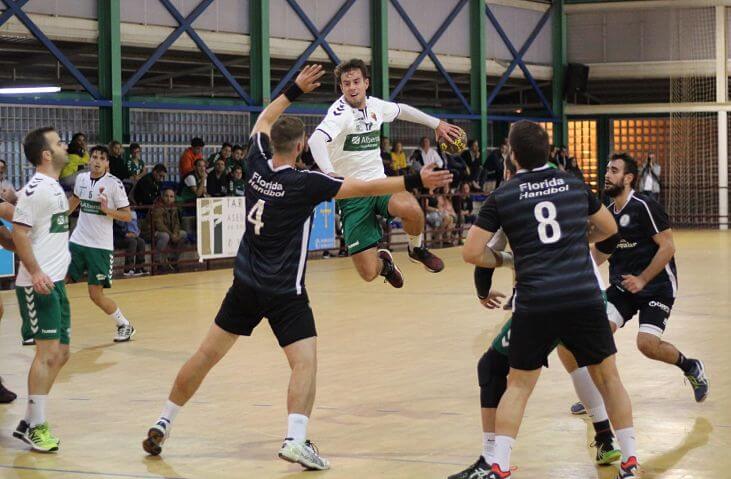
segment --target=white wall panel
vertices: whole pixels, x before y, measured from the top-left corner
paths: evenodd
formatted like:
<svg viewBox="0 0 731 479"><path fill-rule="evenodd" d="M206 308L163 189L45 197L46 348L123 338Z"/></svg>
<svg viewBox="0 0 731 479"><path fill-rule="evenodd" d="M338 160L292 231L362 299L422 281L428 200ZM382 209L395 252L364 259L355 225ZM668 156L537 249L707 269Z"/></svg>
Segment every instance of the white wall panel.
<svg viewBox="0 0 731 479"><path fill-rule="evenodd" d="M538 23L543 14L537 11L497 5L490 5L491 10L517 51L521 49L530 34ZM550 64L552 60L551 53L552 46L551 31L551 20L549 19L544 26L524 56L524 60L529 63ZM491 22L487 18L486 23L486 41L487 57L493 59L512 60L512 56Z"/></svg>
<svg viewBox="0 0 731 479"><path fill-rule="evenodd" d="M35 13L81 18L97 19L97 0L31 0L22 8L25 13ZM2 4L3 8L6 6Z"/></svg>
<svg viewBox="0 0 731 479"><path fill-rule="evenodd" d="M401 5L426 41L428 43L434 34L457 4L457 0L432 1L410 0L400 0ZM469 56L469 4L466 4L437 42L433 49L436 53L465 56ZM389 49L416 51L422 52L422 48L404 21L394 7L389 3L388 19L389 23Z"/></svg>
<svg viewBox="0 0 731 479"><path fill-rule="evenodd" d="M249 33L249 27L248 13L249 7L249 0L214 0L207 10L197 18L193 24L194 29L237 33ZM174 27L179 25L159 0L122 0L121 5L121 18L123 22ZM201 1L199 0L171 0L171 2L178 10L183 17L187 17Z"/></svg>
<svg viewBox="0 0 731 479"><path fill-rule="evenodd" d="M370 7L368 0L357 0L327 37L328 42L361 46L370 46L370 19L369 15ZM270 0L270 36L278 38L306 40L313 40L313 36L296 13L285 0ZM298 0L299 4L318 30L322 30L343 4L346 0Z"/></svg>

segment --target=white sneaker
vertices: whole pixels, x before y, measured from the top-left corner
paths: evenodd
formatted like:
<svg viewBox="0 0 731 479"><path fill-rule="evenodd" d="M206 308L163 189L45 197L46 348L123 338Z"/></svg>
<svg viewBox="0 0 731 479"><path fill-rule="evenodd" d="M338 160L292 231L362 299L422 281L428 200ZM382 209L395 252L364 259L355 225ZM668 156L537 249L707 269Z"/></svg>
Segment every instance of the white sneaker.
<svg viewBox="0 0 731 479"><path fill-rule="evenodd" d="M135 270L133 269L132 269L125 271L123 274L124 277L129 278L135 276Z"/></svg>
<svg viewBox="0 0 731 479"><path fill-rule="evenodd" d="M118 327L116 336L114 338L114 342L123 342L130 341L132 337L136 331L134 327L130 324L126 324L128 325L123 325Z"/></svg>
<svg viewBox="0 0 731 479"><path fill-rule="evenodd" d="M316 447L311 441L307 440L304 442L297 442L290 438L286 438L278 454L280 458L286 461L299 464L309 470L326 470L330 468L330 464L328 460L320 456Z"/></svg>
<svg viewBox="0 0 731 479"><path fill-rule="evenodd" d="M147 438L143 440L142 447L149 455L159 455L162 450L162 445L170 434L171 426L170 422L165 418L160 418L148 431Z"/></svg>

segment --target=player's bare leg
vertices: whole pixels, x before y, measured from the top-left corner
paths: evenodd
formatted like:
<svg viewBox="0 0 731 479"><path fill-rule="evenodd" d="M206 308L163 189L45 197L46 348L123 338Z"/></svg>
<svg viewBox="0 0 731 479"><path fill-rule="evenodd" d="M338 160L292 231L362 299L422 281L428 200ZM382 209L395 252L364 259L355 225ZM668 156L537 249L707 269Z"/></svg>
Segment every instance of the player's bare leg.
<svg viewBox="0 0 731 479"><path fill-rule="evenodd" d="M157 455L161 452L163 443L169 435L172 423L180 410L195 393L208 373L227 353L239 337L224 330L214 323L196 352L180 369L174 383L168 399L156 424L149 429L147 437L143 442L143 449L150 454Z"/></svg>
<svg viewBox="0 0 731 479"><path fill-rule="evenodd" d="M442 260L428 250L424 243L424 225L425 223L424 214L415 197L411 194L406 192L402 192L391 195L388 205L388 211L391 216L401 218L403 222L403 227L408 236L409 242L409 257L412 261L422 263L429 272L439 272L444 269L444 264Z"/></svg>
<svg viewBox="0 0 731 479"><path fill-rule="evenodd" d="M388 250L384 249L369 248L351 256L353 263L362 279L368 282L372 281L380 276L384 276L384 280L396 288L401 288L403 285L403 277L401 271L395 264L391 254Z"/></svg>
<svg viewBox="0 0 731 479"><path fill-rule="evenodd" d="M120 310L115 301L104 295L104 289L102 285L96 285L88 284L88 291L91 301L112 319L117 323L117 333L113 340L116 342L122 342L129 341L136 332L134 328Z"/></svg>

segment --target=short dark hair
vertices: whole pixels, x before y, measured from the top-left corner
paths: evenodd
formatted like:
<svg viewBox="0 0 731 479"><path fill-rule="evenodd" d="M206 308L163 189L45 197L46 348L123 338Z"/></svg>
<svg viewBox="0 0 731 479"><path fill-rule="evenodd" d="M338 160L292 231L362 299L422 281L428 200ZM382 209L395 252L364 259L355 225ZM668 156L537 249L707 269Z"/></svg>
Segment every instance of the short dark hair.
<svg viewBox="0 0 731 479"><path fill-rule="evenodd" d="M129 146L130 151L132 151L136 149L141 149L141 147L139 143L131 143Z"/></svg>
<svg viewBox="0 0 731 479"><path fill-rule="evenodd" d="M527 169L533 169L542 166L547 162L549 155L549 142L548 135L543 127L536 123L526 120L522 120L515 123L511 126L508 138L509 146L514 154L520 167Z"/></svg>
<svg viewBox="0 0 731 479"><path fill-rule="evenodd" d="M205 145L204 141L200 138L198 137L194 137L191 141L191 146L194 147L204 147Z"/></svg>
<svg viewBox="0 0 731 479"><path fill-rule="evenodd" d="M304 124L300 118L289 116L285 116L279 118L272 126L270 136L274 152L283 153L289 153L294 149L296 141L302 139L304 132Z"/></svg>
<svg viewBox="0 0 731 479"><path fill-rule="evenodd" d="M170 186L167 186L160 189L160 197L162 197L164 192L168 191L168 190L172 191L175 196L175 188L174 188Z"/></svg>
<svg viewBox="0 0 731 479"><path fill-rule="evenodd" d="M234 164L234 166L232 168L232 172L236 170L242 170L243 173L243 166L239 164Z"/></svg>
<svg viewBox="0 0 731 479"><path fill-rule="evenodd" d="M162 172L167 174L167 169L165 165L160 163L161 164L156 164L153 168L152 172Z"/></svg>
<svg viewBox="0 0 731 479"><path fill-rule="evenodd" d="M194 168L199 162L203 162L203 164L207 166L207 162L206 160L202 158L197 158L194 163Z"/></svg>
<svg viewBox="0 0 731 479"><path fill-rule="evenodd" d="M237 144L232 147L232 151L240 150L244 150L245 148L242 146Z"/></svg>
<svg viewBox="0 0 731 479"><path fill-rule="evenodd" d="M109 143L109 147L110 149L115 146L117 145L121 145L122 144L118 141L114 140Z"/></svg>
<svg viewBox="0 0 731 479"><path fill-rule="evenodd" d="M342 62L335 67L334 74L336 83L340 84L341 80L341 76L345 73L352 70L360 70L364 79L370 78L369 77L368 69L366 64L363 60L359 59L350 59L350 60Z"/></svg>
<svg viewBox="0 0 731 479"><path fill-rule="evenodd" d="M106 147L102 145L96 145L90 149L89 154L90 158L92 156L94 152L99 151L106 156L109 157L109 149Z"/></svg>
<svg viewBox="0 0 731 479"><path fill-rule="evenodd" d="M218 161L223 162L224 162L225 165L226 160L223 158L219 156L215 158L214 164L220 162Z"/></svg>
<svg viewBox="0 0 731 479"><path fill-rule="evenodd" d="M638 178L638 165L636 161L629 153L623 152L619 152L611 155L610 157L610 161L621 160L624 164L624 174L633 174L633 185Z"/></svg>
<svg viewBox="0 0 731 479"><path fill-rule="evenodd" d="M53 127L48 126L36 129L28 133L25 138L23 144L23 148L25 156L32 165L37 166L41 164L43 151L51 151L51 147L48 143L45 134L56 131Z"/></svg>
<svg viewBox="0 0 731 479"><path fill-rule="evenodd" d="M232 144L228 143L229 142L224 142L221 146L221 151L224 148L228 147L233 149L233 148Z"/></svg>

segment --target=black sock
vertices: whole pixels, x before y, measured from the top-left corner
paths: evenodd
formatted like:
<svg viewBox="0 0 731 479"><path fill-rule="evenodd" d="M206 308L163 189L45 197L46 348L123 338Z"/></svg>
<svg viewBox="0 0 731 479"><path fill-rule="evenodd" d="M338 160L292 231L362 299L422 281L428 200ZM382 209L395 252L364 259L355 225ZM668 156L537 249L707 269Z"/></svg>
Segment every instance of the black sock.
<svg viewBox="0 0 731 479"><path fill-rule="evenodd" d="M695 365L694 361L687 358L679 351L679 356L675 364L677 366L687 374L691 372Z"/></svg>
<svg viewBox="0 0 731 479"><path fill-rule="evenodd" d="M611 428L609 420L604 420L599 422L594 422L593 425L595 432L595 441L598 441L602 439L608 440L614 437Z"/></svg>

